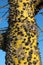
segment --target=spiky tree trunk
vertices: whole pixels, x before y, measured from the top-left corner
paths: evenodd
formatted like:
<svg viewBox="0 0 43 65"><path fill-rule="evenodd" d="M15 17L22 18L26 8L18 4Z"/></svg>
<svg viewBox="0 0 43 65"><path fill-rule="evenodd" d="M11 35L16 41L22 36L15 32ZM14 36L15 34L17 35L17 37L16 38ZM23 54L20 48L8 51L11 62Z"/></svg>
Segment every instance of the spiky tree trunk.
<svg viewBox="0 0 43 65"><path fill-rule="evenodd" d="M6 65L41 65L40 56L40 55L37 43L38 35L38 31L36 22L34 17L42 6L41 2L42 4L43 2L43 1L39 0L9 0L10 7L9 18L9 22L8 20L9 25L8 30L7 30L5 35L6 41L5 39L6 47ZM40 8L39 6L40 4Z"/></svg>
<svg viewBox="0 0 43 65"><path fill-rule="evenodd" d="M3 45L2 47L3 44L3 40L4 42L2 34L0 34L0 49L2 49Z"/></svg>
<svg viewBox="0 0 43 65"><path fill-rule="evenodd" d="M7 51L5 50L6 48L5 39L4 35L6 34L0 34L0 49L4 50L2 51Z"/></svg>

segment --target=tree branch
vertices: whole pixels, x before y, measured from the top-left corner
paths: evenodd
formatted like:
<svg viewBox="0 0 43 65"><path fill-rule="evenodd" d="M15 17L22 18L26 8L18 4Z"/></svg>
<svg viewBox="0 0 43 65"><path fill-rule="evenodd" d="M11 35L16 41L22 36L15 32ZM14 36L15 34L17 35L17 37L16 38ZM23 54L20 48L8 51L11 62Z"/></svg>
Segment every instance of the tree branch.
<svg viewBox="0 0 43 65"><path fill-rule="evenodd" d="M0 6L0 8L10 7L8 5L10 4L7 4L3 6Z"/></svg>

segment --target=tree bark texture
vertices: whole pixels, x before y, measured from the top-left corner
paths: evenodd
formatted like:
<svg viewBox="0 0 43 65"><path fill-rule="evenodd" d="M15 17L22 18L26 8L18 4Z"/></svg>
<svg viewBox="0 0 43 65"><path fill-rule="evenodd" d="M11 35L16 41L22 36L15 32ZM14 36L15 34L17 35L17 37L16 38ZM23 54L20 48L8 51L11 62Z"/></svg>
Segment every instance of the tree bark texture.
<svg viewBox="0 0 43 65"><path fill-rule="evenodd" d="M9 20L8 21L9 25L8 29L5 34L4 34L2 38L4 38L4 43L3 44L5 48L4 48L6 52L6 65L41 65L41 60L39 51L37 42L38 36L38 30L35 18L34 17L39 11L43 6L43 0L8 0L8 1L10 5L9 11L10 9L9 14ZM1 48L3 46L1 45L0 45ZM3 41L2 39L1 42Z"/></svg>

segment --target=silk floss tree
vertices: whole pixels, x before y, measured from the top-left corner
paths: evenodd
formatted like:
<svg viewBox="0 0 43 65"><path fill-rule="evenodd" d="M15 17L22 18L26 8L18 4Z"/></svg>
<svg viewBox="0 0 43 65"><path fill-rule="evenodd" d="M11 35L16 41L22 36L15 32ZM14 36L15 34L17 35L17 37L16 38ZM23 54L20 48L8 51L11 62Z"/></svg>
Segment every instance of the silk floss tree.
<svg viewBox="0 0 43 65"><path fill-rule="evenodd" d="M35 17L35 16L39 11L42 7L43 9L43 0L8 0L9 6L10 4L9 9L9 14L8 19L9 17L8 22L9 25L8 28L5 33L1 33L0 36L1 40L0 38L0 49L4 50L6 53L6 63L5 61L6 65L41 65L41 60L39 51L37 43L38 43L37 38L38 40L38 26L34 17ZM4 6L1 6L0 8L7 7L8 5L8 4Z"/></svg>

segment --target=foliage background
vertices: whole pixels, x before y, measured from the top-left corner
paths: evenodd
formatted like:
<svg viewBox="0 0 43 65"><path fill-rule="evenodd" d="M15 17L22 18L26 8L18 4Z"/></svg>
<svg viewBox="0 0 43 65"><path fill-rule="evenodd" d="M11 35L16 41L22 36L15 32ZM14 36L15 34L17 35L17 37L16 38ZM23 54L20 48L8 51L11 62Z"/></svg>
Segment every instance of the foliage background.
<svg viewBox="0 0 43 65"><path fill-rule="evenodd" d="M7 21L8 21L7 16L8 16L9 12L5 14L6 11L8 10L8 8L0 8L0 28L3 28L3 27L8 27L8 22ZM40 33L39 33L38 42L39 44L38 47L39 47L40 56L41 56L41 62L42 62L42 65L43 65L43 32L40 31ZM42 14L39 14L40 12L43 12L43 9L41 9L35 17L37 24L43 30L43 15ZM0 65L5 65L5 55L6 55L6 52L4 52L4 51L0 50ZM6 5L8 3L8 0L0 0L0 6ZM5 14L5 15L4 14ZM4 16L3 16L4 15Z"/></svg>

